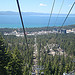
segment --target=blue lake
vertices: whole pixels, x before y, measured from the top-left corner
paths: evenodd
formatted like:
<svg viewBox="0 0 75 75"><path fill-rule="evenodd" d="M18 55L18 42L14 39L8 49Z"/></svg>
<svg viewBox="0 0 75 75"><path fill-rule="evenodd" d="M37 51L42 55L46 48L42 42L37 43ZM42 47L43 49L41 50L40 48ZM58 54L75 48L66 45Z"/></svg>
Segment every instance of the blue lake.
<svg viewBox="0 0 75 75"><path fill-rule="evenodd" d="M39 16L34 15L36 16L25 16L24 14L23 19L25 27L29 28L38 27L44 27L48 26L48 23L49 17L48 15L46 16L47 15L43 16L45 15L41 16L37 15ZM0 15L0 28L22 28L22 27L19 15ZM58 17L57 21L55 24L56 19L57 18L53 16L51 19L50 25L49 26L61 26L65 18L66 17L61 16L63 17ZM75 17L69 17L65 23L64 25L71 25L75 24Z"/></svg>

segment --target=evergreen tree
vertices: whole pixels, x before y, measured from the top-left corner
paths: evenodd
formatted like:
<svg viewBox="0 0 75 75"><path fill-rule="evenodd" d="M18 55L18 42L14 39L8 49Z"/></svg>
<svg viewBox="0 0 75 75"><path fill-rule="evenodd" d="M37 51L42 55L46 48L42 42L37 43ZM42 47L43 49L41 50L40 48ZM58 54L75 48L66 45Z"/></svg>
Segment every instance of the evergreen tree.
<svg viewBox="0 0 75 75"><path fill-rule="evenodd" d="M8 72L9 75L23 75L22 68L22 56L21 56L19 51L18 51L17 47L16 47L12 55L11 59L6 68Z"/></svg>
<svg viewBox="0 0 75 75"><path fill-rule="evenodd" d="M0 75L7 75L7 73L5 67L6 67L8 62L9 62L9 57L7 53L6 54L6 49L4 45L3 37L0 35Z"/></svg>

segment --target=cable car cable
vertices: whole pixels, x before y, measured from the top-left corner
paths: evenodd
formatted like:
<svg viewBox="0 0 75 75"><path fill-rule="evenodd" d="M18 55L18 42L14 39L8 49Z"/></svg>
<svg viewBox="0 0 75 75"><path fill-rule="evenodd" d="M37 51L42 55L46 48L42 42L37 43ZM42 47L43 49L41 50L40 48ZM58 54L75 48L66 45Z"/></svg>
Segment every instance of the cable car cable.
<svg viewBox="0 0 75 75"><path fill-rule="evenodd" d="M49 25L51 21L51 18L53 11L55 3L55 0L54 1L52 7L51 12L48 23L47 30L49 26Z"/></svg>
<svg viewBox="0 0 75 75"><path fill-rule="evenodd" d="M54 26L55 26L56 22L57 24L57 19L60 13L64 3L64 0L63 0L60 8L56 18Z"/></svg>
<svg viewBox="0 0 75 75"><path fill-rule="evenodd" d="M65 23L67 19L73 8L75 4L75 2L74 2L70 10L69 11L69 12L66 17L60 29L61 31L61 29Z"/></svg>
<svg viewBox="0 0 75 75"><path fill-rule="evenodd" d="M16 0L18 8L21 21L23 29L23 31L26 43L28 51L29 54L29 49L27 40L26 31L24 27L24 25L22 17L21 11L20 7L19 2L20 1ZM29 58L28 57L28 59L29 59Z"/></svg>

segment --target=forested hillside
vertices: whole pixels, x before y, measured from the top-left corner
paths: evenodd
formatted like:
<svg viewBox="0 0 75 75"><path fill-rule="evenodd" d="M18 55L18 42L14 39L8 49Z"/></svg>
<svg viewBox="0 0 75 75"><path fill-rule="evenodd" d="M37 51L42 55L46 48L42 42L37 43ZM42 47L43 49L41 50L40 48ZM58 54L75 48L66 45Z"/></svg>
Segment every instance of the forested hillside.
<svg viewBox="0 0 75 75"><path fill-rule="evenodd" d="M36 35L37 41L37 46L39 55L38 56L38 65L44 66L44 70L39 71L41 72L43 71L45 75L63 75L64 72L69 72L73 71L75 66L74 67L75 63L74 64L73 60L75 57L75 34L69 33L71 34L54 34L40 35ZM28 42L29 50L27 49L24 37L8 36L3 36L3 38L0 34L0 75L31 75L33 63L33 59L34 43L35 45L34 40L35 36L27 36L28 38ZM51 48L56 52L55 53L55 55L49 54L51 51L51 49L50 50L49 45L57 45L63 50L62 53L64 54L60 54L59 51L56 50L56 47Z"/></svg>
<svg viewBox="0 0 75 75"><path fill-rule="evenodd" d="M75 34L51 34L47 35L37 36L38 40L37 38L38 46L38 50L40 53L40 58L39 62L41 66L44 66L44 71L45 75L63 75L64 71L66 73L68 73L74 70L75 64L73 61L75 57ZM52 45L57 44L63 49L63 54L61 55L58 51L58 55L56 49L56 48L57 47L53 48L50 49L48 45L51 44L49 45L54 44ZM48 54L51 53L51 49L53 49L55 51L55 55L53 56L52 54ZM45 48L46 47L48 48Z"/></svg>
<svg viewBox="0 0 75 75"><path fill-rule="evenodd" d="M25 39L21 37L18 38L14 36L4 36L5 39L3 39L3 38L0 34L0 75L29 75L29 73L32 69L33 59L32 60L33 56L33 46L34 44L33 39L35 38L28 37L28 41L29 45L28 43L29 47L29 49L28 51L25 43Z"/></svg>

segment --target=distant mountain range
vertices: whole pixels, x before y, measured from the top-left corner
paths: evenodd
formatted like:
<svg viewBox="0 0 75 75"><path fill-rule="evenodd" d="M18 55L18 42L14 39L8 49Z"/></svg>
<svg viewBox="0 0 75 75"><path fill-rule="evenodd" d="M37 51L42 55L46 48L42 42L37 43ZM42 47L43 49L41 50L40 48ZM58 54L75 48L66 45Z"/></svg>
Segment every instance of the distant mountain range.
<svg viewBox="0 0 75 75"><path fill-rule="evenodd" d="M49 15L48 16L51 14L47 13L43 13L31 12L22 12L22 15L30 15L28 16L33 15L37 15L38 17L38 15L43 16L47 15L45 16ZM18 15L19 13L18 12L8 11L0 11L0 15ZM75 14L71 14L68 16L72 17L75 17ZM68 14L61 14L58 16L66 16ZM52 16L57 16L57 14L53 14Z"/></svg>

